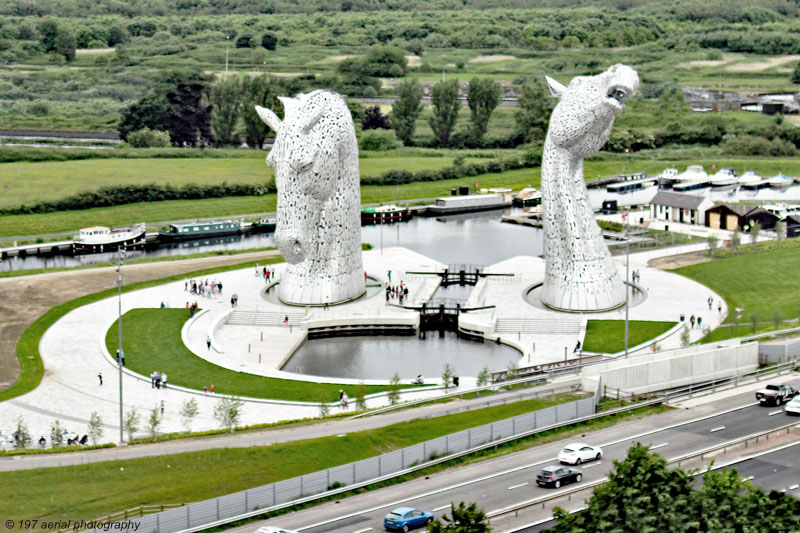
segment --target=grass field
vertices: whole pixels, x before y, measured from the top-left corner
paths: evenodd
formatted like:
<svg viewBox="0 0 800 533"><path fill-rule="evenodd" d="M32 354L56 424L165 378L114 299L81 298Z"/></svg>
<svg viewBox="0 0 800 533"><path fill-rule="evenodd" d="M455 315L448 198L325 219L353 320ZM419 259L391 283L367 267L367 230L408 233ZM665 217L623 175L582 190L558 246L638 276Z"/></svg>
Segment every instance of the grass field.
<svg viewBox="0 0 800 533"><path fill-rule="evenodd" d="M363 432L331 437L246 448L229 448L149 458L68 467L28 470L0 473L0 498L6 510L4 519L89 519L140 505L198 501L281 480L370 457L458 431L577 399L575 395L561 394L553 398L528 400L430 419L421 419Z"/></svg>
<svg viewBox="0 0 800 533"><path fill-rule="evenodd" d="M227 183L260 184L273 181L273 170L263 161L267 152L247 151L253 157L233 158L172 159L97 159L57 162L20 162L0 164L0 208L8 208L43 201L57 200L84 191L94 191L104 186L154 183L181 186L188 183L201 185ZM435 170L452 165L453 157L437 157L411 156L399 152L393 156L360 158L359 162L361 177L377 176L394 169L404 169L413 172L420 170Z"/></svg>
<svg viewBox="0 0 800 533"><path fill-rule="evenodd" d="M621 320L588 320L583 346L584 351L603 353L616 353L625 350L625 322ZM673 322L643 321L629 321L629 349L649 340L653 339L672 328L677 323Z"/></svg>
<svg viewBox="0 0 800 533"><path fill-rule="evenodd" d="M776 313L784 319L795 318L800 312L800 294L795 289L800 283L800 271L797 267L800 261L800 248L789 247L781 249L754 254L725 258L673 270L673 272L689 277L710 288L724 298L730 310L725 322L751 323L754 314L758 321L771 321ZM740 319L736 318L736 308L742 309Z"/></svg>
<svg viewBox="0 0 800 533"><path fill-rule="evenodd" d="M274 194L252 197L236 197L142 203L114 207L31 215L10 215L0 217L0 237L35 235L73 231L83 227L96 225L117 226L146 221L152 223L200 218L219 217L274 212L276 203ZM585 162L585 177L588 179L638 171L656 174L669 167L676 167L682 170L690 164L704 164L708 171L712 163L719 167L734 167L741 173L751 168L766 176L782 172L789 175L800 175L800 159L757 158L677 159L649 159L643 154L635 157L607 156ZM540 183L540 167L450 180L414 183L396 186L364 186L361 191L363 204L396 202L402 200L448 196L451 188L459 185L479 183L481 187L503 186L518 189L528 186L538 187ZM373 168L407 168L406 161L411 160L433 168L450 164L450 151L447 157L440 158L420 156L370 157L362 159L362 164L368 164ZM263 178L268 169L260 158L256 161L231 159L213 160L224 167L226 163L232 165L226 172L232 172L231 168L251 168ZM189 160L158 159L156 163L169 162L169 167L176 167ZM206 159L194 163L199 168ZM135 166L137 162L128 162L127 165Z"/></svg>
<svg viewBox="0 0 800 533"><path fill-rule="evenodd" d="M123 315L123 348L126 355L126 364L129 369L147 377L155 368L168 375L170 383L199 391L213 384L217 393L237 396L311 402L332 402L336 400L340 389L344 389L351 398L355 397L358 386L351 385L329 384L273 378L229 370L211 363L193 354L182 342L181 329L190 316L185 309L133 309ZM106 345L110 353L115 353L118 343L117 328L114 324L106 333ZM367 395L385 390L387 386L365 386Z"/></svg>

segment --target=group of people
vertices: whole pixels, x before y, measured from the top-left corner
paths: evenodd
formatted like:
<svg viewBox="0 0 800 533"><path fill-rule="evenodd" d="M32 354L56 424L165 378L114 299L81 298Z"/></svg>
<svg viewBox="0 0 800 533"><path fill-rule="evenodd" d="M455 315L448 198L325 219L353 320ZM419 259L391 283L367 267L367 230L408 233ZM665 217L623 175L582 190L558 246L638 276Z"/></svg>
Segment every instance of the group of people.
<svg viewBox="0 0 800 533"><path fill-rule="evenodd" d="M341 408L345 409L348 407L349 399L348 394L341 389L340 388L339 395L339 403Z"/></svg>
<svg viewBox="0 0 800 533"><path fill-rule="evenodd" d="M698 329L702 329L702 317L698 316L696 318L694 314L692 314L689 319L691 326L692 329L694 329L696 324Z"/></svg>
<svg viewBox="0 0 800 533"><path fill-rule="evenodd" d="M632 283L636 284L640 283L641 277L640 279L640 274L639 270L635 270L631 273L631 277Z"/></svg>
<svg viewBox="0 0 800 533"><path fill-rule="evenodd" d="M210 298L215 294L222 294L222 283L213 279L210 283L207 279L198 281L194 280L189 280L185 281L185 291L196 295L200 295L201 297Z"/></svg>
<svg viewBox="0 0 800 533"><path fill-rule="evenodd" d="M204 394L209 392L214 393L215 391L214 385L212 383L209 390L209 387L204 386L203 389Z"/></svg>
<svg viewBox="0 0 800 533"><path fill-rule="evenodd" d="M186 309L190 311L190 317L193 317L196 312L197 312L198 306L198 302L195 301L195 302L191 304L187 301L186 304Z"/></svg>
<svg viewBox="0 0 800 533"><path fill-rule="evenodd" d="M386 302L388 304L390 300L397 298L402 305L404 299L408 297L408 289L401 280L399 286L391 286L388 282L385 284Z"/></svg>
<svg viewBox="0 0 800 533"><path fill-rule="evenodd" d="M263 277L267 283L275 277L275 272L270 270L266 267L260 267L256 264L255 271L255 275Z"/></svg>
<svg viewBox="0 0 800 533"><path fill-rule="evenodd" d="M713 296L709 296L707 300L709 310L712 310L713 306L713 300L714 302ZM720 299L718 303L718 311L721 316L722 313L722 300Z"/></svg>
<svg viewBox="0 0 800 533"><path fill-rule="evenodd" d="M160 389L162 388L167 389L167 374L155 371L150 374L151 380L151 388L155 388Z"/></svg>

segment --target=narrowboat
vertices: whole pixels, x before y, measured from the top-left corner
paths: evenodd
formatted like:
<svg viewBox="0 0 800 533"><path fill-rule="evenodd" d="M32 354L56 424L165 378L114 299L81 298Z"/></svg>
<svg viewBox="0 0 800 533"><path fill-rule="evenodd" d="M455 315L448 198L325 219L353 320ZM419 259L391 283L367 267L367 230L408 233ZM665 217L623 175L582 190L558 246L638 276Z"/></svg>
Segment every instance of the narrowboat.
<svg viewBox="0 0 800 533"><path fill-rule="evenodd" d="M512 205L518 207L531 207L541 205L542 201L542 193L535 188L529 187L521 190L512 197Z"/></svg>
<svg viewBox="0 0 800 533"><path fill-rule="evenodd" d="M274 233L276 229L277 225L277 218L265 218L267 217L259 219L258 221L252 223L251 226L252 231L262 233Z"/></svg>
<svg viewBox="0 0 800 533"><path fill-rule="evenodd" d="M641 178L639 179L625 180L609 184L606 189L608 193L627 193L646 188L656 184L658 178Z"/></svg>
<svg viewBox="0 0 800 533"><path fill-rule="evenodd" d="M167 242L199 239L208 237L228 235L234 235L242 233L242 226L240 222L232 220L226 220L224 221L217 221L201 222L181 224L170 224L168 231L159 231L159 240Z"/></svg>
<svg viewBox="0 0 800 533"><path fill-rule="evenodd" d="M411 218L411 212L407 206L387 205L383 206L366 208L361 211L361 223L365 225L372 224L379 224L406 221Z"/></svg>
<svg viewBox="0 0 800 533"><path fill-rule="evenodd" d="M146 237L146 226L143 222L133 226L116 228L112 228L100 226L84 228L79 230L79 234L74 238L72 246L73 253L77 255L114 251L118 249L144 245Z"/></svg>

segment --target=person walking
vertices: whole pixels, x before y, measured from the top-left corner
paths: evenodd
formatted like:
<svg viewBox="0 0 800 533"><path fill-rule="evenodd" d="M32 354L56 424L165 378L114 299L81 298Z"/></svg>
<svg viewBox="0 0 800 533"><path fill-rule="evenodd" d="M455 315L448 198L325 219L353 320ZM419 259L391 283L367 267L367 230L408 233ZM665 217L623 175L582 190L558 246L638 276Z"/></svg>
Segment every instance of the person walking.
<svg viewBox="0 0 800 533"><path fill-rule="evenodd" d="M161 400L160 407L160 412L162 416L164 414L165 404L164 400Z"/></svg>
<svg viewBox="0 0 800 533"><path fill-rule="evenodd" d="M698 316L697 319L697 327L698 329L702 329L701 326L702 321L702 317Z"/></svg>
<svg viewBox="0 0 800 533"><path fill-rule="evenodd" d="M103 384L103 379L101 371L99 374L98 372L99 385L102 386Z"/></svg>
<svg viewBox="0 0 800 533"><path fill-rule="evenodd" d="M695 315L691 315L690 320L691 327L693 330L695 326L695 322L696 320Z"/></svg>
<svg viewBox="0 0 800 533"><path fill-rule="evenodd" d="M162 386L165 390L167 387L167 374L162 374L161 378L162 384Z"/></svg>
<svg viewBox="0 0 800 533"><path fill-rule="evenodd" d="M210 348L212 343L210 336L207 335L207 336L206 340L207 348L210 352Z"/></svg>
<svg viewBox="0 0 800 533"><path fill-rule="evenodd" d="M711 310L713 305L713 299L710 295L707 301L708 302L708 306L709 310Z"/></svg>

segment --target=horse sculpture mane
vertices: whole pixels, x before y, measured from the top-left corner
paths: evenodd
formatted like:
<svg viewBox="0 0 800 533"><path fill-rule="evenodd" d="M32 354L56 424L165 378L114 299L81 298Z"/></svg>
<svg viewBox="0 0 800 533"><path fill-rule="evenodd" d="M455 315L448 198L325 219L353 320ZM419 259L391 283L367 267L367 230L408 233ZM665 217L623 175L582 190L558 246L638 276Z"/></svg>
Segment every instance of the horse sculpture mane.
<svg viewBox="0 0 800 533"><path fill-rule="evenodd" d="M275 240L288 265L279 285L279 297L283 302L295 305L318 305L333 304L357 298L365 292L365 284L361 254L360 209L360 188L357 144L351 115L342 97L330 91L316 91L291 98L281 97L285 113L283 122L269 109L256 106L257 113L276 133L275 143L267 158L267 163L274 169L277 192L277 224Z"/></svg>
<svg viewBox="0 0 800 533"><path fill-rule="evenodd" d="M623 109L625 100L638 89L638 74L626 65L616 65L598 76L575 77L567 87L547 77L551 93L561 99L552 114L543 154L542 173L545 279L542 294L542 302L551 308L571 311L603 311L623 305L626 299L625 287L596 222L584 180L583 159L596 153L608 139L616 115Z"/></svg>

